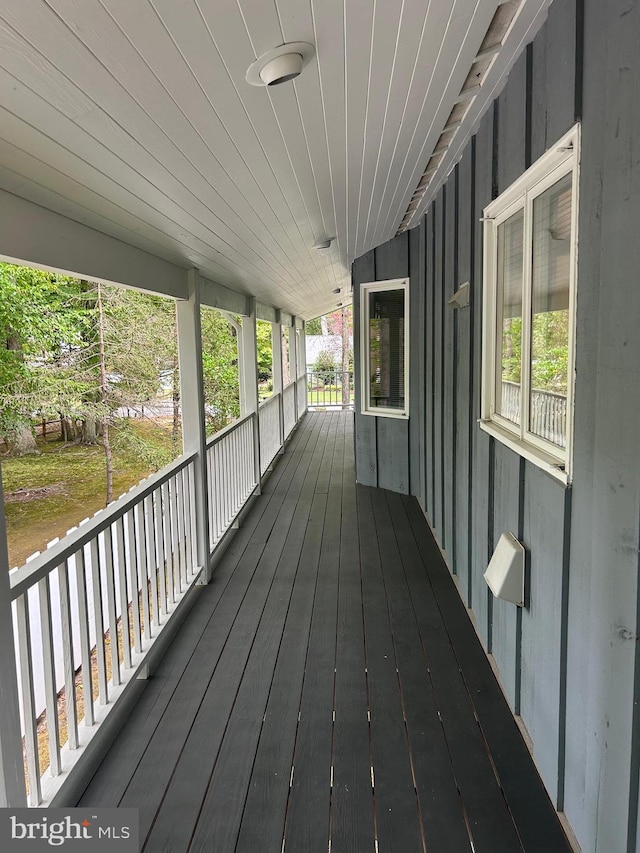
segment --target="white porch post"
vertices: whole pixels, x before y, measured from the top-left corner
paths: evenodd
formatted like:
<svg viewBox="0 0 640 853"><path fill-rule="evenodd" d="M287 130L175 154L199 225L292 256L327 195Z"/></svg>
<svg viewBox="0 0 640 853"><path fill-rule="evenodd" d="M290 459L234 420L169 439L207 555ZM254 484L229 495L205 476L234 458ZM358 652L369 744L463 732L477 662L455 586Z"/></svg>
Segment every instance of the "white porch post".
<svg viewBox="0 0 640 853"><path fill-rule="evenodd" d="M259 414L258 397L257 345L256 328L256 299L252 297L249 301L249 315L242 317L242 325L238 349L239 355L239 372L241 417L253 413L255 413L253 430L254 440L255 478L259 494L261 482Z"/></svg>
<svg viewBox="0 0 640 853"><path fill-rule="evenodd" d="M305 376L304 389L304 400L299 401L299 415L307 409L307 401L308 391L306 379L306 335L304 321L295 318L296 328L297 354L297 378Z"/></svg>
<svg viewBox="0 0 640 853"><path fill-rule="evenodd" d="M284 423L283 390L283 356L281 314L278 310L276 322L272 324L272 361L273 383L273 395L279 395L278 409L279 407L279 444L282 449L284 445Z"/></svg>
<svg viewBox="0 0 640 853"><path fill-rule="evenodd" d="M294 382L294 407L296 422L299 420L298 411L299 413L298 398L298 358L297 333L296 329L297 325L297 318L293 315L291 319L291 324L288 330L289 336L289 362L290 380Z"/></svg>
<svg viewBox="0 0 640 853"><path fill-rule="evenodd" d="M18 689L9 578L9 567L2 486L0 480L0 807L27 807L27 801L23 765L21 728L19 714Z"/></svg>
<svg viewBox="0 0 640 853"><path fill-rule="evenodd" d="M206 585L211 579L209 564L209 525L205 419L203 381L199 275L195 268L188 272L188 299L177 303L179 367L183 433L183 446L185 453L197 452L195 467L195 499L197 552L198 566L203 569L199 582Z"/></svg>

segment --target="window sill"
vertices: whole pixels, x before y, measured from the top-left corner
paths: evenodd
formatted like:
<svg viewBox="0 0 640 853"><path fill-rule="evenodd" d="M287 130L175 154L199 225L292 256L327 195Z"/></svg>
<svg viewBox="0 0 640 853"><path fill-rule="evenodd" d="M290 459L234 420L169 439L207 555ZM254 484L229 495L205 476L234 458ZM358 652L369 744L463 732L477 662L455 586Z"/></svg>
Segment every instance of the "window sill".
<svg viewBox="0 0 640 853"><path fill-rule="evenodd" d="M534 464L566 487L570 485L571 480L569 472L565 470L557 460L534 447L521 441L515 436L492 421L479 419L478 424L481 429L508 447L516 453Z"/></svg>

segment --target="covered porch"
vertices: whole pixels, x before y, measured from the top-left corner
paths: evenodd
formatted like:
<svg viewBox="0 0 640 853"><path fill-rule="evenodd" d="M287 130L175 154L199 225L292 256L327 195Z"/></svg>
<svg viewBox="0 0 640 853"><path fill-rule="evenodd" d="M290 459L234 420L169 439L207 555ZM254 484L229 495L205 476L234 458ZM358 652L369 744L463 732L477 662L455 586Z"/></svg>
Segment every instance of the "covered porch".
<svg viewBox="0 0 640 853"><path fill-rule="evenodd" d="M467 851L562 851L571 849L416 499L355 484L352 412L309 413L301 421L207 587L198 587L190 612L101 765L77 797L79 806L139 808L142 850L287 851Z"/></svg>

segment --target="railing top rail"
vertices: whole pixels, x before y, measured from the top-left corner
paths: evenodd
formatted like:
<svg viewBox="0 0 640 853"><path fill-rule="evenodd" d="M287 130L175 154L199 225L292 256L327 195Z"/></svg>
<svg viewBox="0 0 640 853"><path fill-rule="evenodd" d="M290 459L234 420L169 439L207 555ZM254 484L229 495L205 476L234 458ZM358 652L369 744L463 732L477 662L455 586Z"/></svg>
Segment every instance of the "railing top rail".
<svg viewBox="0 0 640 853"><path fill-rule="evenodd" d="M236 419L210 437L207 441L206 446L209 448L220 442L225 436L240 428L244 423L253 419L255 415L253 411L244 416Z"/></svg>
<svg viewBox="0 0 640 853"><path fill-rule="evenodd" d="M532 393L554 397L559 399L566 400L568 395L557 392L541 389L532 388ZM500 381L502 385L507 385L516 388L520 389L522 384L508 380L504 380L504 379Z"/></svg>
<svg viewBox="0 0 640 853"><path fill-rule="evenodd" d="M68 558L77 552L159 487L170 480L175 474L184 469L193 461L197 454L193 452L182 456L158 472L152 475L99 511L91 518L83 522L60 540L56 541L20 568L12 570L9 574L12 601L16 599L41 580L54 568L60 565Z"/></svg>
<svg viewBox="0 0 640 853"><path fill-rule="evenodd" d="M280 392L274 393L269 397L259 402L259 409L267 407L271 403L278 400L280 396Z"/></svg>
<svg viewBox="0 0 640 853"><path fill-rule="evenodd" d="M297 380L295 378L290 380L290 382L283 387L283 392L294 387L296 384Z"/></svg>

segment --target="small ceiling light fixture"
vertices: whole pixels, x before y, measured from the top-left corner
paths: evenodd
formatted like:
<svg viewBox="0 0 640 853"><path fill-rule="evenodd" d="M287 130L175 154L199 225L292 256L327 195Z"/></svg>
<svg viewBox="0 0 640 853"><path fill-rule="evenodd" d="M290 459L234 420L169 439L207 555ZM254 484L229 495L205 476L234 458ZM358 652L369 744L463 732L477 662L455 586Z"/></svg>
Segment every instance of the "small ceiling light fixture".
<svg viewBox="0 0 640 853"><path fill-rule="evenodd" d="M247 71L246 78L251 85L258 86L274 86L296 78L301 72L304 66L311 60L315 51L313 45L305 42L295 42L282 45L265 53L252 64Z"/></svg>
<svg viewBox="0 0 640 853"><path fill-rule="evenodd" d="M333 295L334 294L339 294L341 290L339 287L332 290Z"/></svg>
<svg viewBox="0 0 640 853"><path fill-rule="evenodd" d="M320 239L314 244L313 248L320 250L329 248L331 244L335 238L333 237L325 237Z"/></svg>

